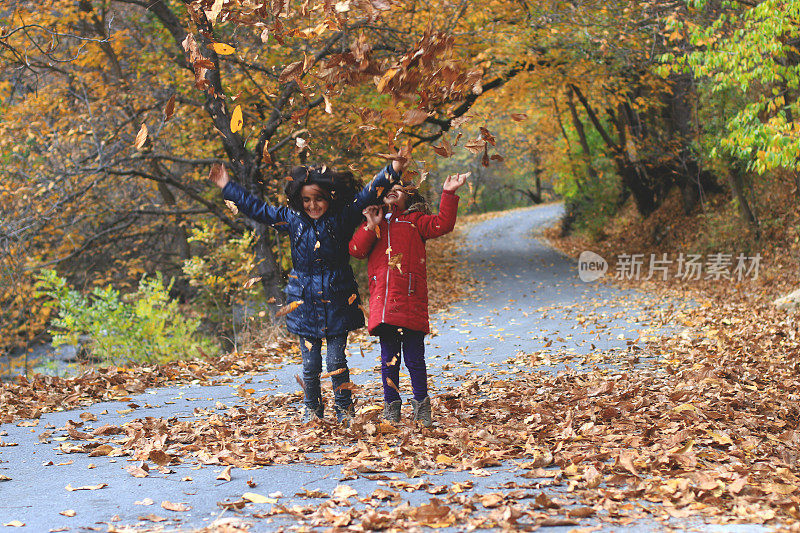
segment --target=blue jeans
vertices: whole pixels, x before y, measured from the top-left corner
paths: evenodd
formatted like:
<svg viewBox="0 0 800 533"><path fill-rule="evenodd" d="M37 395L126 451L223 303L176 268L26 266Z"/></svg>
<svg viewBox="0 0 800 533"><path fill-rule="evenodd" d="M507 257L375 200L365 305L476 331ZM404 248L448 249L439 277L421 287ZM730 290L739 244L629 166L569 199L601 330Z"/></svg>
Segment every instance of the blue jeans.
<svg viewBox="0 0 800 533"><path fill-rule="evenodd" d="M324 410L324 405L321 399L320 376L322 369L322 359L321 355L322 339L309 337L300 337L300 345L303 363L304 401L307 408L322 417ZM327 345L326 360L327 372L332 372L339 369L344 368L342 372L330 377L334 391L335 407L338 414L350 410L352 405L352 392L348 389L339 389L341 385L350 381L345 352L347 340L347 335L327 337Z"/></svg>

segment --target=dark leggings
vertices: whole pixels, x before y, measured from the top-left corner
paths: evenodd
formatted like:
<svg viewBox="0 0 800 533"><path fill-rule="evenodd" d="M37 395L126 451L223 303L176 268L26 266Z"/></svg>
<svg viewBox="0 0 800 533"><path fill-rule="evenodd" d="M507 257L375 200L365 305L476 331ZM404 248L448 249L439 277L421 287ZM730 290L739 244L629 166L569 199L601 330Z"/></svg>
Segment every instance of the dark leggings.
<svg viewBox="0 0 800 533"><path fill-rule="evenodd" d="M399 370L401 359L401 351L410 375L414 399L421 402L428 395L427 384L427 373L424 355L424 332L391 326L383 325L379 331L382 365L382 377L385 403L391 403L401 399L398 391L388 384L387 378L391 380L399 389Z"/></svg>

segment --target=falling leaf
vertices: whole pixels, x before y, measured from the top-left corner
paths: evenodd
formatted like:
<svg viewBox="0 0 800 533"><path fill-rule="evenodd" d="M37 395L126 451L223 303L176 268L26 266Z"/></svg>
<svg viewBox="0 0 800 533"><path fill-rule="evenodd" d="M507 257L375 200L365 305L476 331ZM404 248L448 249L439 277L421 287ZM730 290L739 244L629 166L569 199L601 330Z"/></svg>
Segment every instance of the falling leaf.
<svg viewBox="0 0 800 533"><path fill-rule="evenodd" d="M232 134L240 131L243 125L243 116L241 106L237 105L234 110L231 117L230 123L230 127Z"/></svg>
<svg viewBox="0 0 800 533"><path fill-rule="evenodd" d="M303 71L303 61L295 61L284 68L284 69L280 75L278 80L280 84L283 84L293 80L298 81L300 76Z"/></svg>
<svg viewBox="0 0 800 533"><path fill-rule="evenodd" d="M248 279L243 285L243 289L245 289L245 290L250 288L260 281L261 281L262 277L258 276L260 277L256 277Z"/></svg>
<svg viewBox="0 0 800 533"><path fill-rule="evenodd" d="M405 112L403 117L403 121L406 125L411 126L415 126L423 123L428 118L429 114L421 109L411 109Z"/></svg>
<svg viewBox="0 0 800 533"><path fill-rule="evenodd" d="M358 297L357 294L352 294L348 299L348 304L351 305L356 301Z"/></svg>
<svg viewBox="0 0 800 533"><path fill-rule="evenodd" d="M402 274L401 264L403 253L397 253L389 258L388 263L389 268L396 268Z"/></svg>
<svg viewBox="0 0 800 533"><path fill-rule="evenodd" d="M141 505L146 506L153 505L154 501L153 500L149 498L142 499L144 500L134 502L134 505Z"/></svg>
<svg viewBox="0 0 800 533"><path fill-rule="evenodd" d="M527 118L527 114L523 113L511 113L510 115L513 121L519 122L526 119Z"/></svg>
<svg viewBox="0 0 800 533"><path fill-rule="evenodd" d="M386 72L377 83L377 89L379 93L383 93L388 83L400 70L396 68L392 68L386 71Z"/></svg>
<svg viewBox="0 0 800 533"><path fill-rule="evenodd" d="M205 13L207 17L212 24L216 22L216 20L220 13L224 4L224 0L214 0L214 1L210 10L206 10Z"/></svg>
<svg viewBox="0 0 800 533"><path fill-rule="evenodd" d="M400 394L400 391L396 384L395 384L391 378L387 377L386 378L386 384Z"/></svg>
<svg viewBox="0 0 800 533"><path fill-rule="evenodd" d="M228 465L228 466L224 468L222 472L215 478L218 480L231 481L231 471L233 467L232 465Z"/></svg>
<svg viewBox="0 0 800 533"><path fill-rule="evenodd" d="M235 52L235 48L227 44L216 42L218 43L213 43L209 45L209 49L210 48L220 55L230 55Z"/></svg>
<svg viewBox="0 0 800 533"><path fill-rule="evenodd" d="M295 374L295 378L299 385L300 385L301 389L305 390L305 384L302 378L298 373L296 376Z"/></svg>
<svg viewBox="0 0 800 533"><path fill-rule="evenodd" d="M145 123L142 123L141 127L136 136L135 141L135 148L140 151L143 149L146 142L148 138L148 129Z"/></svg>
<svg viewBox="0 0 800 533"><path fill-rule="evenodd" d="M174 114L175 108L175 103L176 97L174 93L168 100L164 110L164 114L165 120L169 120Z"/></svg>
<svg viewBox="0 0 800 533"><path fill-rule="evenodd" d="M161 502L161 507L165 509L176 512L183 512L191 510L191 506L185 503L174 503L166 500Z"/></svg>
<svg viewBox="0 0 800 533"><path fill-rule="evenodd" d="M343 367L332 371L323 373L320 375L320 379L323 379L338 375L348 370L348 369Z"/></svg>
<svg viewBox="0 0 800 533"><path fill-rule="evenodd" d="M316 241L314 248L314 250L315 250L319 249L321 245L319 241Z"/></svg>
<svg viewBox="0 0 800 533"><path fill-rule="evenodd" d="M284 306L275 313L276 318L286 315L292 312L298 308L298 307L304 303L303 300L296 300Z"/></svg>

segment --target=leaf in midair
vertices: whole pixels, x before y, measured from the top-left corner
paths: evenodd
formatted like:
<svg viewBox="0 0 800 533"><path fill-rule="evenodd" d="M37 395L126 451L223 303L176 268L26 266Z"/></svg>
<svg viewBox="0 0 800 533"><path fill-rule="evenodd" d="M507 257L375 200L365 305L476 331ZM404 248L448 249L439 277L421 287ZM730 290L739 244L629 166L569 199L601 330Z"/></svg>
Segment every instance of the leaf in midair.
<svg viewBox="0 0 800 533"><path fill-rule="evenodd" d="M305 390L305 384L303 380L299 374L295 375L295 377L296 380L301 387L301 389Z"/></svg>
<svg viewBox="0 0 800 533"><path fill-rule="evenodd" d="M295 80L296 81L303 72L303 61L295 61L284 68L279 77L279 83L283 84L289 81Z"/></svg>
<svg viewBox="0 0 800 533"><path fill-rule="evenodd" d="M403 117L403 121L406 125L411 126L415 126L423 123L428 118L429 114L421 109L411 109L405 112Z"/></svg>
<svg viewBox="0 0 800 533"><path fill-rule="evenodd" d="M208 46L215 52L220 55L230 55L235 52L235 48L225 43L221 43L217 42L218 43L213 43Z"/></svg>
<svg viewBox="0 0 800 533"><path fill-rule="evenodd" d="M324 379L330 377L335 376L344 372L348 369L344 367L332 371L323 373L320 375L320 379Z"/></svg>
<svg viewBox="0 0 800 533"><path fill-rule="evenodd" d="M260 277L254 277L247 280L243 285L243 289L248 289L250 288L257 283L263 278L259 276Z"/></svg>
<svg viewBox="0 0 800 533"><path fill-rule="evenodd" d="M386 380L387 385L396 391L400 394L400 391L396 384L394 383L392 379L387 377Z"/></svg>
<svg viewBox="0 0 800 533"><path fill-rule="evenodd" d="M481 138L483 139L493 146L497 145L496 144L496 141L493 135L489 132L487 128L483 127L480 127L479 129L481 133Z"/></svg>
<svg viewBox="0 0 800 533"><path fill-rule="evenodd" d="M352 294L348 299L348 304L351 305L355 302L358 296L356 295L358 294Z"/></svg>
<svg viewBox="0 0 800 533"><path fill-rule="evenodd" d="M288 314L292 312L298 308L298 307L304 303L302 300L296 300L284 306L276 312L275 317L280 317Z"/></svg>
<svg viewBox="0 0 800 533"><path fill-rule="evenodd" d="M527 118L527 114L523 113L512 113L510 115L513 121L519 122L526 119Z"/></svg>
<svg viewBox="0 0 800 533"><path fill-rule="evenodd" d="M210 10L206 10L205 13L207 17L212 24L215 23L222 9L225 0L215 0Z"/></svg>
<svg viewBox="0 0 800 533"><path fill-rule="evenodd" d="M235 203L229 200L224 200L225 204L235 216L236 215L238 214L238 208Z"/></svg>
<svg viewBox="0 0 800 533"><path fill-rule="evenodd" d="M240 131L243 125L243 117L241 107L240 105L237 105L232 114L230 124L231 131L234 133Z"/></svg>
<svg viewBox="0 0 800 533"><path fill-rule="evenodd" d="M145 123L142 123L141 127L136 136L135 143L135 148L138 150L142 150L147 140L148 136L148 129Z"/></svg>
<svg viewBox="0 0 800 533"><path fill-rule="evenodd" d="M175 108L175 102L176 96L173 94L169 99L165 107L164 112L165 120L169 120L174 114Z"/></svg>

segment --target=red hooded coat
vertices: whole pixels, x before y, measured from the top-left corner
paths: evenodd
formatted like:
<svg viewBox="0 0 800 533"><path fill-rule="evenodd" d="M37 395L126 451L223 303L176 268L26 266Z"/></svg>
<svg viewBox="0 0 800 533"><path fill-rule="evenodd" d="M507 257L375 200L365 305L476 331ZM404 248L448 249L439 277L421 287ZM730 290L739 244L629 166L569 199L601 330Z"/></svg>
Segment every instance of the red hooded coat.
<svg viewBox="0 0 800 533"><path fill-rule="evenodd" d="M429 333L425 240L445 235L453 230L456 220L459 197L451 191L443 191L440 203L440 209L438 215L427 215L417 211L407 211L399 215L391 214L383 219L378 227L378 232L366 229L366 222L356 231L349 245L350 254L355 258L368 258L369 294L370 309L368 323L369 332L375 335L375 330L382 323Z"/></svg>

